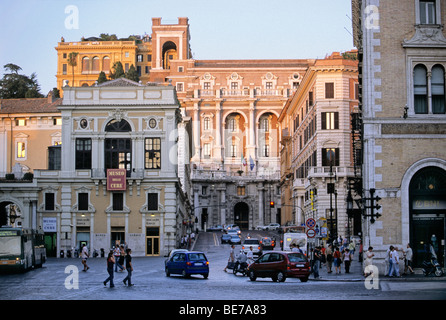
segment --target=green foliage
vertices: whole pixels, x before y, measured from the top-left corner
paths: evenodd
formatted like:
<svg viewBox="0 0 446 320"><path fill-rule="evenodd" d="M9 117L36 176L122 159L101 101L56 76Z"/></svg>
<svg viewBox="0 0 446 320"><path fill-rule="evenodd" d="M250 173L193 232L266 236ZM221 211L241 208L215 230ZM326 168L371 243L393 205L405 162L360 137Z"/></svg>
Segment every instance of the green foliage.
<svg viewBox="0 0 446 320"><path fill-rule="evenodd" d="M125 76L125 73L121 62L119 61L117 62L115 62L112 68L114 71L113 70L110 74L110 79L117 79Z"/></svg>
<svg viewBox="0 0 446 320"><path fill-rule="evenodd" d="M106 76L104 72L102 71L101 71L97 80L97 83L100 84L104 83L104 82L108 81Z"/></svg>
<svg viewBox="0 0 446 320"><path fill-rule="evenodd" d="M138 82L139 82L139 76L136 70L136 69L133 64L132 64L129 69L127 73L125 74L125 78L126 78L133 81Z"/></svg>
<svg viewBox="0 0 446 320"><path fill-rule="evenodd" d="M36 74L32 73L30 77L17 73L21 70L21 67L11 63L4 65L5 72L3 77L0 81L0 98L5 99L30 98L39 98L44 97L40 92L40 87L38 83Z"/></svg>

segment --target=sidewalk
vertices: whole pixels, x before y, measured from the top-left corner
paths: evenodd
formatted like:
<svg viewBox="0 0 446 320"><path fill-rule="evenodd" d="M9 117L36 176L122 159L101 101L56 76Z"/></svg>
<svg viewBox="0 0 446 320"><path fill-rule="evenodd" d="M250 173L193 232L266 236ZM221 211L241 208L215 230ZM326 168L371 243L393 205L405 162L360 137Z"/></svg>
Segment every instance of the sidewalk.
<svg viewBox="0 0 446 320"><path fill-rule="evenodd" d="M332 273L327 273L327 264L321 264L319 271L320 278L316 279L315 280L313 274L311 274L309 280L312 281L364 281L365 277L363 275L362 263L358 262L358 257L356 254L351 264L349 273L345 273L345 266L343 263L341 266L341 274L335 274L335 269L333 265L332 269ZM438 277L431 275L427 277L423 275L421 269L416 269L414 274L403 275L399 278L395 277L390 277L379 274L379 280L382 281L446 281L446 276Z"/></svg>

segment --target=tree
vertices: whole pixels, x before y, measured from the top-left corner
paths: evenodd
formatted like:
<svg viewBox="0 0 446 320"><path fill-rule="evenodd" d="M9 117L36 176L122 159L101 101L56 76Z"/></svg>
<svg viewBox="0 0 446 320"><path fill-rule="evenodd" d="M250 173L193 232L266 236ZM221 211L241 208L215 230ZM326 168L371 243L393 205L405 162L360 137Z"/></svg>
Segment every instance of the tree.
<svg viewBox="0 0 446 320"><path fill-rule="evenodd" d="M102 71L101 71L97 80L97 84L101 84L108 81L104 72Z"/></svg>
<svg viewBox="0 0 446 320"><path fill-rule="evenodd" d="M126 78L133 81L138 82L139 82L139 76L136 70L136 69L133 64L132 64L129 69L127 73L125 74L125 78Z"/></svg>
<svg viewBox="0 0 446 320"><path fill-rule="evenodd" d="M113 79L117 79L125 76L125 73L121 62L119 61L117 62L115 62L112 68L115 71L110 73L110 78Z"/></svg>
<svg viewBox="0 0 446 320"><path fill-rule="evenodd" d="M40 98L44 96L40 92L40 87L38 83L36 74L32 73L30 77L17 73L22 70L20 66L10 63L3 66L5 71L3 78L0 81L0 98L4 99L25 98Z"/></svg>
<svg viewBox="0 0 446 320"><path fill-rule="evenodd" d="M70 86L74 86L74 67L77 66L77 56L80 54L77 52L73 52L69 53L67 61L68 61L68 65L72 67L72 85Z"/></svg>

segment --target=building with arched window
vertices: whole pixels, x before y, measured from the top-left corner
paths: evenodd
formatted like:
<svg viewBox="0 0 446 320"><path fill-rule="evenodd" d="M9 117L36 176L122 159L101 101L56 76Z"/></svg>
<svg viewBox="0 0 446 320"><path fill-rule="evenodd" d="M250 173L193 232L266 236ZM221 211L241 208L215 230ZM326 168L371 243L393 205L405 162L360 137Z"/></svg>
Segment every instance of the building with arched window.
<svg viewBox="0 0 446 320"><path fill-rule="evenodd" d="M425 256L425 247L432 242L442 267L445 265L446 191L445 185L446 163L446 117L445 94L446 39L443 27L446 10L446 2L438 0L414 0L394 1L352 0L355 42L360 54L360 79L362 79L360 108L362 116L363 165L362 202L365 215L363 220L364 246L373 246L375 253L374 262L382 273L386 272L385 257L390 245L396 246L401 252L410 244L414 253L414 266L420 266ZM379 208L370 208L371 190L374 197L379 196Z"/></svg>
<svg viewBox="0 0 446 320"><path fill-rule="evenodd" d="M190 231L192 218L190 214L191 210L187 195L188 177L186 173L187 158L182 156L190 153L187 149L186 116L183 120L173 85L146 86L121 78L97 86L89 87L65 88L65 94L59 109L62 119L62 149L59 170L34 170L34 177L39 191L36 211L37 225L47 232L51 229L56 239L58 253L78 248L85 242L91 251L110 248L124 243L131 248L134 254L152 256L164 255L179 245L181 237Z"/></svg>

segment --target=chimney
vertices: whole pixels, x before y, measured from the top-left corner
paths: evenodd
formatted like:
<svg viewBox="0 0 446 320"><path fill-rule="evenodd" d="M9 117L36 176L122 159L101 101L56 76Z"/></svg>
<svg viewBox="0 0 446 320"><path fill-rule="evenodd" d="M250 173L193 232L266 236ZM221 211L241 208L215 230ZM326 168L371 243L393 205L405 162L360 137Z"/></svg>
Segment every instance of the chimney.
<svg viewBox="0 0 446 320"><path fill-rule="evenodd" d="M56 100L54 96L54 94L52 90L48 93L47 98L47 102L51 104L52 103Z"/></svg>

